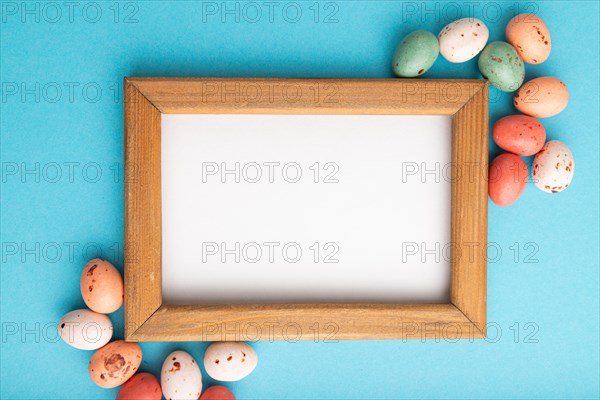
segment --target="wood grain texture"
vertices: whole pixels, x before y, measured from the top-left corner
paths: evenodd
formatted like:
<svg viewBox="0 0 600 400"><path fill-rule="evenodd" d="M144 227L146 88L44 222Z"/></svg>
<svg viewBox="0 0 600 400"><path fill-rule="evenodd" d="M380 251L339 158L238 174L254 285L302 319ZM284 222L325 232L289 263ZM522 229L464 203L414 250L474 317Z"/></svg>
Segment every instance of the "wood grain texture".
<svg viewBox="0 0 600 400"><path fill-rule="evenodd" d="M451 239L453 244L451 300L481 331L484 337L486 332L487 261L487 227L488 185L487 177L488 169L488 86L486 80L480 91L475 94L453 118L453 147L452 161L461 174L456 176L452 185L452 224Z"/></svg>
<svg viewBox="0 0 600 400"><path fill-rule="evenodd" d="M170 306L165 304L129 339L143 341L201 341L312 340L323 341L375 339L420 340L428 339L450 341L461 339L473 339L481 337L481 333L461 311L451 304L396 305L368 304L271 304L263 305Z"/></svg>
<svg viewBox="0 0 600 400"><path fill-rule="evenodd" d="M132 341L316 340L381 339L431 339L442 340L485 338L486 312L486 258L480 255L487 244L487 202L488 84L483 80L322 79L147 78L125 78L125 339ZM452 163L462 172L458 177L453 170L451 240L454 247L452 267L451 304L276 304L172 306L162 304L161 283L161 234L160 135L161 113L330 114L366 114L453 115ZM474 257L469 253L475 245Z"/></svg>
<svg viewBox="0 0 600 400"><path fill-rule="evenodd" d="M479 89L481 84L474 80L378 79L295 79L229 78L130 78L131 82L163 113L169 114L196 113L201 114L224 113L259 114L380 114L454 115Z"/></svg>
<svg viewBox="0 0 600 400"><path fill-rule="evenodd" d="M125 168L125 266L124 270L125 296L125 338L129 338L158 309L162 302L161 281L161 179L161 114L132 84L125 80L124 114L125 118Z"/></svg>

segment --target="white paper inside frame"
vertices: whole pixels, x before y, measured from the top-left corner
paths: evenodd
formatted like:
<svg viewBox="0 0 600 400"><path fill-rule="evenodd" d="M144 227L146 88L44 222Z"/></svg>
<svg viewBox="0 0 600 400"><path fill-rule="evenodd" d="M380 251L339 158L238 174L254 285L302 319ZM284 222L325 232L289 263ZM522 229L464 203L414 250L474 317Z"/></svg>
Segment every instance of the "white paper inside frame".
<svg viewBox="0 0 600 400"><path fill-rule="evenodd" d="M449 301L450 283L450 263L451 157L451 121L449 117L434 116L198 115L162 115L162 249L163 299L166 304L371 302L390 303L436 303Z"/></svg>

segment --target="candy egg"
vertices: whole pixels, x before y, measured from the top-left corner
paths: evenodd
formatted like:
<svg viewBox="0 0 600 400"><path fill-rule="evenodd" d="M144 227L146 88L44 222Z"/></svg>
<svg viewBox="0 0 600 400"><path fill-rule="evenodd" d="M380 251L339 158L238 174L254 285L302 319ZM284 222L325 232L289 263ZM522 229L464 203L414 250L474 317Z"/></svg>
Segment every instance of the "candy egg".
<svg viewBox="0 0 600 400"><path fill-rule="evenodd" d="M122 384L134 375L140 365L142 358L142 352L140 346L135 343L131 343L120 340L112 342L97 350L93 355L88 366L89 373L93 381L99 386L105 388L113 388Z"/></svg>
<svg viewBox="0 0 600 400"><path fill-rule="evenodd" d="M209 376L218 381L238 381L250 374L255 368L258 362L258 359L255 350L247 344L242 342L218 342L210 345L205 352L204 361L205 369Z"/></svg>
<svg viewBox="0 0 600 400"><path fill-rule="evenodd" d="M475 57L486 45L489 35L488 29L481 20L473 18L464 18L453 22L444 27L438 35L440 51L443 57L447 60L454 63L459 63L467 61Z"/></svg>
<svg viewBox="0 0 600 400"><path fill-rule="evenodd" d="M115 400L162 400L162 393L160 385L155 376L149 373L138 373L126 382L124 384L121 388Z"/></svg>
<svg viewBox="0 0 600 400"><path fill-rule="evenodd" d="M534 14L520 14L511 19L506 28L506 38L509 43L514 46L517 52L523 61L532 64L539 64L543 62L548 58L551 51L551 40L549 31L545 23L539 17Z"/></svg>
<svg viewBox="0 0 600 400"><path fill-rule="evenodd" d="M565 190L571 183L574 173L574 160L571 152L565 143L557 140L553 140L546 143L540 152L535 156L532 167L532 175L535 185L544 192L555 193Z"/></svg>
<svg viewBox="0 0 600 400"><path fill-rule="evenodd" d="M523 82L525 74L524 70L524 66L516 51L510 44L500 41L496 41L488 44L482 52L479 58L478 64L481 74L488 79L491 84L498 89L507 92L512 92L518 89Z"/></svg>
<svg viewBox="0 0 600 400"><path fill-rule="evenodd" d="M61 338L68 344L78 349L85 350L95 350L100 348L109 342L112 337L113 331L113 326L111 321L106 315L97 313L86 309L80 309L68 313L62 317L58 324L58 332Z"/></svg>
<svg viewBox="0 0 600 400"><path fill-rule="evenodd" d="M230 390L223 386L212 386L205 391L202 395L199 400L236 400L235 396Z"/></svg>
<svg viewBox="0 0 600 400"><path fill-rule="evenodd" d="M546 138L546 133L542 124L535 118L523 115L510 115L498 120L494 125L492 131L492 135L494 140L499 147L508 152L523 156L530 156L536 154L544 145Z"/></svg>
<svg viewBox="0 0 600 400"><path fill-rule="evenodd" d="M110 262L99 259L94 259L87 263L83 270L80 281L80 287L81 293L86 304L90 309L96 312L106 314L116 311L123 303L124 290L123 287L123 280L118 270Z"/></svg>
<svg viewBox="0 0 600 400"><path fill-rule="evenodd" d="M433 65L437 58L439 53L439 46L437 38L430 32L423 30L418 30L407 35L397 47L393 60L393 68L396 75L400 77L415 77L423 74Z"/></svg>
<svg viewBox="0 0 600 400"><path fill-rule="evenodd" d="M199 366L191 355L183 351L176 351L168 355L163 364L161 372L161 384L163 393L166 399L191 399L196 400L199 398L202 388L202 378Z"/></svg>
<svg viewBox="0 0 600 400"><path fill-rule="evenodd" d="M524 190L528 179L528 169L526 164L519 156L509 153L504 153L494 159L490 167L488 179L489 196L493 202L499 206L504 207L511 205L520 197Z"/></svg>
<svg viewBox="0 0 600 400"><path fill-rule="evenodd" d="M554 77L547 76L530 80L523 85L516 94L514 98L514 106L521 112L528 115L539 118L551 117L558 114L567 107L569 96L568 90L565 84L560 80Z"/></svg>

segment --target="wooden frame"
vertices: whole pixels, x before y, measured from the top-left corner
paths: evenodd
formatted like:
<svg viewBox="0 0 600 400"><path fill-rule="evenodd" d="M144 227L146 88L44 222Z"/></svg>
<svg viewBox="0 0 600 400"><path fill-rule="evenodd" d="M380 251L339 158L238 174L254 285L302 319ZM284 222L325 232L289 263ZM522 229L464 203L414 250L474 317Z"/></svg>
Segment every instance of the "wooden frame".
<svg viewBox="0 0 600 400"><path fill-rule="evenodd" d="M200 341L414 339L449 340L483 338L486 334L486 260L480 254L487 244L488 84L485 80L331 79L233 79L211 78L125 78L125 339L129 341ZM447 304L279 304L233 305L170 305L162 303L161 282L161 113L172 114L255 114L407 114L452 116L452 160L455 170L465 168L471 173L454 176L452 184L451 237L452 247L461 249L462 257L453 257L451 280L451 302Z"/></svg>

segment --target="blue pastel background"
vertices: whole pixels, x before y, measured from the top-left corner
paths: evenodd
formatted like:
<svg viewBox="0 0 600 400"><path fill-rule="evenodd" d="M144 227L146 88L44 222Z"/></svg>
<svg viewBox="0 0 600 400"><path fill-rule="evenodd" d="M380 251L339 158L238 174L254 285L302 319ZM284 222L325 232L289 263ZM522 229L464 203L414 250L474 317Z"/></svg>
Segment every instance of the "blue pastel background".
<svg viewBox="0 0 600 400"><path fill-rule="evenodd" d="M562 194L548 195L529 185L518 203L504 210L489 203L489 239L503 253L489 262L488 311L490 340L473 342L372 341L328 343L256 342L260 365L248 379L229 385L240 399L543 398L599 398L599 3L595 1L483 2L305 1L277 1L272 19L265 3L180 1L76 2L73 10L63 3L1 1L1 150L2 172L1 203L1 399L113 399L117 391L100 389L91 383L86 367L91 353L78 351L56 340L56 321L68 311L83 306L77 285L81 268L89 258L100 255L123 268L123 127L122 82L123 76L391 77L391 58L397 42L412 29L428 29L435 33L457 17L476 16L490 27L490 40L503 40L505 25L516 12L537 11L550 28L554 50L544 65L526 66L526 79L550 74L561 78L571 91L569 106L561 115L543 120L549 139L561 139L569 145L577 162L573 184ZM165 356L174 349L183 349L201 359L205 343L145 343L142 369L157 374ZM476 59L454 66L440 57L426 78L479 78ZM491 90L490 121L514 112L511 95ZM122 338L123 310L110 315ZM491 142L492 156L500 152ZM263 11L258 21L255 4ZM221 6L234 12L222 14Z"/></svg>

